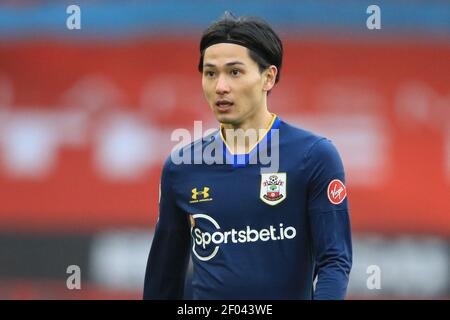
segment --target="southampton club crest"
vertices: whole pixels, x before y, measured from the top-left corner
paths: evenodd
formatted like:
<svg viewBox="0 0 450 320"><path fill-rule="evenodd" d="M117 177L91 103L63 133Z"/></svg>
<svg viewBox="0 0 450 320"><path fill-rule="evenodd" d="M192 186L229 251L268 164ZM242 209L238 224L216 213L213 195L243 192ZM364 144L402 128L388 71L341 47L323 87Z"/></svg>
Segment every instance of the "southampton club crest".
<svg viewBox="0 0 450 320"><path fill-rule="evenodd" d="M286 197L286 173L266 173L261 175L260 199L264 202L270 205L276 205L283 201Z"/></svg>

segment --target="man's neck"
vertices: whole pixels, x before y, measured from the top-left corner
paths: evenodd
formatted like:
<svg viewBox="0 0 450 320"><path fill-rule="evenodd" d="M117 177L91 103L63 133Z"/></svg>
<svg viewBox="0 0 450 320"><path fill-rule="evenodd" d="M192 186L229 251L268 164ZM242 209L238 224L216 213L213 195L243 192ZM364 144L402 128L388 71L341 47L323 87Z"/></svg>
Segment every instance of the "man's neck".
<svg viewBox="0 0 450 320"><path fill-rule="evenodd" d="M241 154L250 152L250 149L253 148L266 132L274 117L266 108L263 112L259 113L255 118L238 125L228 124L221 124L222 135L230 151L234 154Z"/></svg>

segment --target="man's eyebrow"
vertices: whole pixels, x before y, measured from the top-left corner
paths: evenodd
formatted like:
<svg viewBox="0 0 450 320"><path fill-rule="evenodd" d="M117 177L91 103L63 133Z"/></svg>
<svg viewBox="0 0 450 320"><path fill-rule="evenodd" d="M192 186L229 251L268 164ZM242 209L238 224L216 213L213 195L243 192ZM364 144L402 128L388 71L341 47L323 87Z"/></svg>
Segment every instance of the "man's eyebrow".
<svg viewBox="0 0 450 320"><path fill-rule="evenodd" d="M246 66L245 65L243 62L237 61L232 61L225 64L225 66L242 65ZM215 67L217 66L211 63L206 63L205 62L204 67Z"/></svg>

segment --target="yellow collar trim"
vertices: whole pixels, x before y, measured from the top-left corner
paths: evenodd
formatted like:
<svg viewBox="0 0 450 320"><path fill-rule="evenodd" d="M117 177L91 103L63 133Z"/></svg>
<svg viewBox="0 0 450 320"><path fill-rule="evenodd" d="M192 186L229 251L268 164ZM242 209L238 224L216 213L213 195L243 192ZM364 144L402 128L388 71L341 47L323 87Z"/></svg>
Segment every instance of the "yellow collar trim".
<svg viewBox="0 0 450 320"><path fill-rule="evenodd" d="M270 123L266 129L265 128L265 132L259 139L249 150L247 153L240 153L242 154L237 153L233 153L231 149L227 143L223 135L222 128L223 130L223 125L221 122L220 127L220 136L229 153L232 155L242 155L249 154L263 139L267 134L272 127L277 117L277 115L273 113L271 113L273 117Z"/></svg>

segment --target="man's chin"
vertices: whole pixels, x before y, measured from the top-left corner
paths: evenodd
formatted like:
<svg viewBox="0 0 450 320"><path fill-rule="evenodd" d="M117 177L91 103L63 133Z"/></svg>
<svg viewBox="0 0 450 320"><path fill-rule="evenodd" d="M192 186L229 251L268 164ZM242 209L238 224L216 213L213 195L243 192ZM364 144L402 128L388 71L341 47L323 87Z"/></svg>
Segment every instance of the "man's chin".
<svg viewBox="0 0 450 320"><path fill-rule="evenodd" d="M236 124L237 122L237 121L236 117L231 114L217 114L216 112L215 116L218 122L222 123L223 124Z"/></svg>

